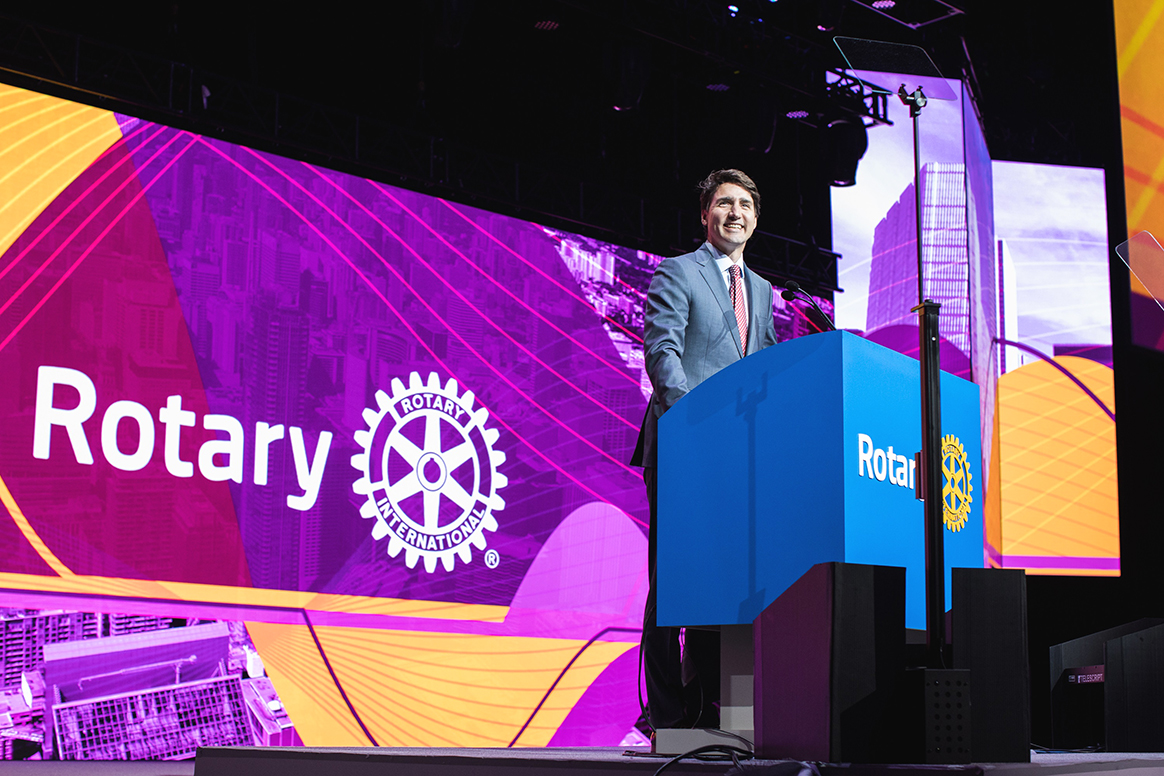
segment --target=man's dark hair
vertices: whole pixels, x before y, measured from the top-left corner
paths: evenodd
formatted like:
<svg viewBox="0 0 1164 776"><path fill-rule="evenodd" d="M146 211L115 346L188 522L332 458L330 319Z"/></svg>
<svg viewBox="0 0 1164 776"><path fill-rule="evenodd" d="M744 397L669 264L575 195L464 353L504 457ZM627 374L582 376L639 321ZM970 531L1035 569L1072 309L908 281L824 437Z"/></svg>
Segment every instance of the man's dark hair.
<svg viewBox="0 0 1164 776"><path fill-rule="evenodd" d="M700 192L700 212L706 212L712 204L712 198L720 185L728 183L737 185L749 192L753 200L754 212L758 217L760 210L760 195L757 187L753 180L745 173L736 169L725 169L712 172L697 186Z"/></svg>

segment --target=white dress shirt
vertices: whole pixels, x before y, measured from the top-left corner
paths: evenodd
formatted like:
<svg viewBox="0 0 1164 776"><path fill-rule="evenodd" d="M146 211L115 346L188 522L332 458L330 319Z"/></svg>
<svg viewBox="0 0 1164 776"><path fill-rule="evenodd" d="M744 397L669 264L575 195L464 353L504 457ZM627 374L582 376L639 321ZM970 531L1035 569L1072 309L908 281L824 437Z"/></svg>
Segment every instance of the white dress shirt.
<svg viewBox="0 0 1164 776"><path fill-rule="evenodd" d="M725 283L725 287L728 291L729 301L731 297L730 293L731 283L729 268L733 263L732 259L722 252L708 241L706 244L714 255L717 266ZM744 272L744 263L742 257L738 264L741 270L741 275L740 279L745 315L745 320L750 321L749 312L746 279Z"/></svg>

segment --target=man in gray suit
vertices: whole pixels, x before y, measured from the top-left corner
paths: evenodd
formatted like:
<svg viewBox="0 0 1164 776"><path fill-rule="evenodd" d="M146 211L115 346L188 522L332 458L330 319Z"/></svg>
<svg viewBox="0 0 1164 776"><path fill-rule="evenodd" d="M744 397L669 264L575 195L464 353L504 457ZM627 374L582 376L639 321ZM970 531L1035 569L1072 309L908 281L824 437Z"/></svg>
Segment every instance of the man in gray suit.
<svg viewBox="0 0 1164 776"><path fill-rule="evenodd" d="M645 610L642 645L650 723L655 729L682 727L717 727L719 686L718 633L688 630L681 662L678 628L655 626L656 585L657 418L702 381L741 358L775 343L772 285L748 269L743 262L744 249L756 226L761 200L755 183L744 173L730 168L711 173L700 185L701 217L707 240L696 252L665 260L655 269L646 300L644 343L645 364L653 389L631 465L643 466L650 511L649 558L650 587Z"/></svg>

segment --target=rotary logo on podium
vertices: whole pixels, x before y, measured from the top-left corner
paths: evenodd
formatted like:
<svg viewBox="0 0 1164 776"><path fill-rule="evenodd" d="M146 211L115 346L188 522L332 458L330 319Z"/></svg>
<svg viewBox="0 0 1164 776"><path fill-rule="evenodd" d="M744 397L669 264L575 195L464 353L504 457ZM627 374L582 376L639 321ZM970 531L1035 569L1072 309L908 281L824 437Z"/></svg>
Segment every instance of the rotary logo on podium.
<svg viewBox="0 0 1164 776"><path fill-rule="evenodd" d="M967 522L973 501L972 492L971 475L967 454L960 440L955 435L945 435L942 440L943 500L943 522L948 529L954 532L961 531Z"/></svg>

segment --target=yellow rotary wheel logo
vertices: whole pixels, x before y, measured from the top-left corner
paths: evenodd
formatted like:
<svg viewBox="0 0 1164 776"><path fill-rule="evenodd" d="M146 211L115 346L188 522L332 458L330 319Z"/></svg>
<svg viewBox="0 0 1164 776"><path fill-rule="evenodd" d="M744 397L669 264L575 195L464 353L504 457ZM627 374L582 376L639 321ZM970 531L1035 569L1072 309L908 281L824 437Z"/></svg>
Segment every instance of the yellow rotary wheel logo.
<svg viewBox="0 0 1164 776"><path fill-rule="evenodd" d="M943 522L950 531L958 532L964 527L968 519L972 502L972 478L966 452L958 438L953 435L947 435L942 438L943 500Z"/></svg>

